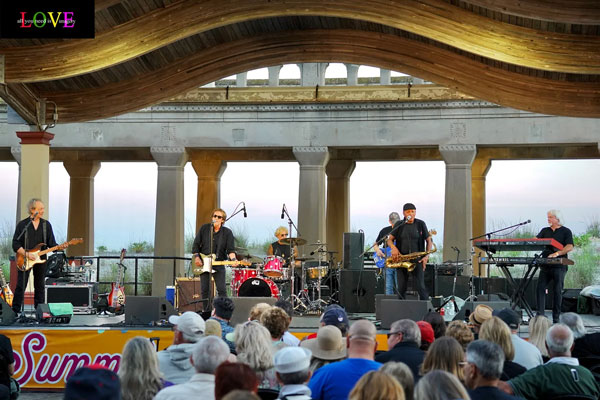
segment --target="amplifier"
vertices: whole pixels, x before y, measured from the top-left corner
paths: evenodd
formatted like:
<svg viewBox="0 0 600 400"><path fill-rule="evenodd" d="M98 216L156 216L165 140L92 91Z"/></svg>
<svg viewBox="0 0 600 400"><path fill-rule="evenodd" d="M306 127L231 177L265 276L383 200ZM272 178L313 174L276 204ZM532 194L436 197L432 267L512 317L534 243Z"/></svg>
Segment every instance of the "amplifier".
<svg viewBox="0 0 600 400"><path fill-rule="evenodd" d="M94 306L98 298L98 284L94 283L86 284L82 283L72 284L64 284L58 283L56 284L45 286L46 303L71 303L73 306L73 314L89 314L93 313Z"/></svg>

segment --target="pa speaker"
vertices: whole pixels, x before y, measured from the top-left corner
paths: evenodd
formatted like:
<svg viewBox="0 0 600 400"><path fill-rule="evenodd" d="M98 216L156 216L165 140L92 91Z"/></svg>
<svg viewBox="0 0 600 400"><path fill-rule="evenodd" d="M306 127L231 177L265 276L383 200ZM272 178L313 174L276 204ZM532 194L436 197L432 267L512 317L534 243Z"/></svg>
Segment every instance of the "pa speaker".
<svg viewBox="0 0 600 400"><path fill-rule="evenodd" d="M408 319L415 321L422 320L423 316L434 309L430 301L424 300L416 300L382 299L381 304L381 329L390 329L391 324L397 320Z"/></svg>
<svg viewBox="0 0 600 400"><path fill-rule="evenodd" d="M382 310L382 304L381 304L383 300L393 300L398 299L398 295L375 294L375 298L376 320L381 320L383 315Z"/></svg>
<svg viewBox="0 0 600 400"><path fill-rule="evenodd" d="M477 306L481 304L488 305L494 310L499 310L510 307L510 301L467 301L463 306L459 312L456 315L453 320L466 320Z"/></svg>
<svg viewBox="0 0 600 400"><path fill-rule="evenodd" d="M375 271L369 270L355 271L357 270L342 270L340 278L340 303L348 313L375 313L375 295L377 284Z"/></svg>
<svg viewBox="0 0 600 400"><path fill-rule="evenodd" d="M364 234L362 233L347 232L343 234L343 269L362 270L364 265L364 259L361 255L363 251L364 241Z"/></svg>
<svg viewBox="0 0 600 400"><path fill-rule="evenodd" d="M170 315L176 314L176 312L172 305L167 301L165 297L151 296L129 296L126 298L125 311L125 324L136 325L148 325L155 322L163 320L167 320Z"/></svg>
<svg viewBox="0 0 600 400"><path fill-rule="evenodd" d="M9 325L13 324L16 318L16 316L14 312L10 306L3 300L5 299L0 298L0 325Z"/></svg>
<svg viewBox="0 0 600 400"><path fill-rule="evenodd" d="M253 306L259 303L266 303L272 305L277 301L277 298L271 297L233 297L232 299L235 307L232 316L230 320L230 325L234 326L240 323L247 321L249 316L250 310Z"/></svg>

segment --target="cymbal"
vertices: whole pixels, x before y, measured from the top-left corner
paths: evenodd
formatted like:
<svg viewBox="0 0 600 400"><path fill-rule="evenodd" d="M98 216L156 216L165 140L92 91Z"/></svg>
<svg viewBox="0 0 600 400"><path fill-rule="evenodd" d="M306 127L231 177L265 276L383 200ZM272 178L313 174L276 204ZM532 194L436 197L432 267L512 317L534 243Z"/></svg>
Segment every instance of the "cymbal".
<svg viewBox="0 0 600 400"><path fill-rule="evenodd" d="M248 249L240 247L235 247L234 250L235 254L236 253L248 254Z"/></svg>
<svg viewBox="0 0 600 400"><path fill-rule="evenodd" d="M311 243L313 244L309 244L309 246L327 246L327 243Z"/></svg>
<svg viewBox="0 0 600 400"><path fill-rule="evenodd" d="M330 251L323 249L319 249L321 250L316 250L316 252L323 253L332 253L330 254L338 253L338 251Z"/></svg>
<svg viewBox="0 0 600 400"><path fill-rule="evenodd" d="M244 259L252 263L263 263L263 258L262 258L248 254L243 256Z"/></svg>
<svg viewBox="0 0 600 400"><path fill-rule="evenodd" d="M306 244L308 242L304 239L300 238L289 237L281 240L281 243L287 245L297 245L301 246Z"/></svg>
<svg viewBox="0 0 600 400"><path fill-rule="evenodd" d="M293 260L298 261L307 261L312 260L315 258L311 257L297 257Z"/></svg>

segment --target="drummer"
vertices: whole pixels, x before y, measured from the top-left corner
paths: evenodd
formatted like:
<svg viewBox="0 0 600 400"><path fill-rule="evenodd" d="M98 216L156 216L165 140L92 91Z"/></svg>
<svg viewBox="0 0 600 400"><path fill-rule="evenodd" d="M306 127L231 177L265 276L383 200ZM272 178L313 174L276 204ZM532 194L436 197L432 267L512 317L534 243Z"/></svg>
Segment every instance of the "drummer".
<svg viewBox="0 0 600 400"><path fill-rule="evenodd" d="M274 235L278 240L270 244L270 245L267 251L267 255L272 256L278 256L283 258L283 262L286 267L290 258L290 245L282 243L282 240L286 239L289 235L287 227L281 226L276 229ZM294 257L297 258L298 256L298 251L297 246L294 246ZM300 260L295 262L296 267L300 267Z"/></svg>

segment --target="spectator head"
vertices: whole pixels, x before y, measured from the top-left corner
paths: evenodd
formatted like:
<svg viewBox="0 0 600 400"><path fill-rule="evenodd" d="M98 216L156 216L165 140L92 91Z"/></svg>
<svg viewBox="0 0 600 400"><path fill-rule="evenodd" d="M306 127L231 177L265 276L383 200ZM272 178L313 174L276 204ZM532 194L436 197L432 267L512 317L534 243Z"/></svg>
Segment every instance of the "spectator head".
<svg viewBox="0 0 600 400"><path fill-rule="evenodd" d="M287 313L282 309L278 307L271 307L261 314L260 323L268 329L273 340L280 340L285 332L289 328L290 319Z"/></svg>
<svg viewBox="0 0 600 400"><path fill-rule="evenodd" d="M574 336L572 331L567 325L560 323L551 326L546 335L546 344L550 358L564 356L570 357L572 348L574 343Z"/></svg>
<svg viewBox="0 0 600 400"><path fill-rule="evenodd" d="M398 212L391 212L389 215L389 221L391 225L393 225L401 219L401 218Z"/></svg>
<svg viewBox="0 0 600 400"><path fill-rule="evenodd" d="M415 398L419 400L435 400L458 399L470 399L469 395L460 380L454 375L442 370L433 370L421 378L415 388ZM437 339L434 344L438 342Z"/></svg>
<svg viewBox="0 0 600 400"><path fill-rule="evenodd" d="M510 308L504 308L498 311L493 311L493 315L499 318L509 327L512 332L516 332L519 328L521 321L521 319L517 312Z"/></svg>
<svg viewBox="0 0 600 400"><path fill-rule="evenodd" d="M483 304L478 304L469 316L469 322L473 325L473 329L477 332L483 323L488 319L492 318L493 314L493 310L490 306Z"/></svg>
<svg viewBox="0 0 600 400"><path fill-rule="evenodd" d="M117 400L121 399L121 387L119 377L112 371L99 364L92 364L78 369L67 379L64 395L65 400Z"/></svg>
<svg viewBox="0 0 600 400"><path fill-rule="evenodd" d="M327 325L319 328L316 338L303 341L299 346L309 349L312 353L313 357L324 360L339 360L345 358L347 354L346 344L339 329L335 326L331 325Z"/></svg>
<svg viewBox="0 0 600 400"><path fill-rule="evenodd" d="M250 321L237 325L234 332L236 349L238 361L248 364L254 371L265 371L273 367L273 347L269 331L257 321Z"/></svg>
<svg viewBox="0 0 600 400"><path fill-rule="evenodd" d="M174 344L187 343L195 343L203 337L206 328L205 323L201 316L196 313L191 311L188 311L179 316L173 314L168 319L170 323L174 325Z"/></svg>
<svg viewBox="0 0 600 400"><path fill-rule="evenodd" d="M331 305L327 306L321 317L321 326L332 325L338 327L342 333L343 336L346 336L348 332L349 322L346 312L343 308L336 304Z"/></svg>
<svg viewBox="0 0 600 400"><path fill-rule="evenodd" d="M546 347L546 336L547 332L551 325L550 320L546 317L540 314L530 319L529 324L529 342L536 346L544 357L548 357L548 351ZM561 314L561 317L565 314Z"/></svg>
<svg viewBox="0 0 600 400"><path fill-rule="evenodd" d="M464 361L465 355L463 348L454 338L446 336L445 337L435 340L428 351L421 367L421 376L433 370L441 370L446 371L456 376L462 381L463 379L463 369L461 365Z"/></svg>
<svg viewBox="0 0 600 400"><path fill-rule="evenodd" d="M379 370L380 371L388 374L395 378L400 384L403 388L406 400L413 400L414 384L414 376L409 366L402 362L395 362L391 361L384 364Z"/></svg>
<svg viewBox="0 0 600 400"><path fill-rule="evenodd" d="M261 400L259 396L255 393L250 391L237 389L228 393L228 394L221 398L221 400Z"/></svg>
<svg viewBox="0 0 600 400"><path fill-rule="evenodd" d="M154 346L147 337L138 336L127 341L123 349L120 365L118 373L120 379L124 399L141 398L152 398L156 393L162 389L162 375L159 370L157 354Z"/></svg>
<svg viewBox="0 0 600 400"><path fill-rule="evenodd" d="M426 314L423 318L423 320L430 323L434 331L434 335L435 339L444 336L446 331L446 324L444 319L438 312L432 311Z"/></svg>
<svg viewBox="0 0 600 400"><path fill-rule="evenodd" d="M205 335L208 336L213 336L222 337L222 329L221 324L217 321L212 319L208 319L205 323Z"/></svg>
<svg viewBox="0 0 600 400"><path fill-rule="evenodd" d="M446 336L455 338L463 348L463 350L466 350L467 345L474 340L474 335L472 331L464 321L455 320L451 322L448 326L446 332Z"/></svg>
<svg viewBox="0 0 600 400"><path fill-rule="evenodd" d="M432 327L428 322L424 321L417 321L416 323L420 330L421 336L421 344L420 348L423 350L427 350L431 344L435 339L434 335L434 331Z"/></svg>
<svg viewBox="0 0 600 400"><path fill-rule="evenodd" d="M247 364L241 363L233 363L225 362L217 367L215 373L215 399L219 400L229 393L234 390L244 390L256 393L257 392L259 383L255 372Z"/></svg>
<svg viewBox="0 0 600 400"><path fill-rule="evenodd" d="M213 300L214 315L225 320L229 321L233 313L235 306L232 299L227 297L218 297Z"/></svg>
<svg viewBox="0 0 600 400"><path fill-rule="evenodd" d="M257 303L250 309L248 321L260 321L260 318L262 314L263 313L268 309L272 307L270 304L266 303Z"/></svg>
<svg viewBox="0 0 600 400"><path fill-rule="evenodd" d="M292 319L294 311L291 302L287 301L283 299L278 299L274 304L274 306L283 309L290 318L290 320Z"/></svg>
<svg viewBox="0 0 600 400"><path fill-rule="evenodd" d="M403 389L399 382L390 375L379 371L370 371L361 377L350 393L348 399L351 400L377 400L381 399L400 400L404 400L405 398Z"/></svg>
<svg viewBox="0 0 600 400"><path fill-rule="evenodd" d="M193 347L192 354L192 363L197 373L214 374L218 366L228 359L230 352L229 346L220 338L215 336L209 336L202 339Z"/></svg>
<svg viewBox="0 0 600 400"><path fill-rule="evenodd" d="M586 334L586 330L582 318L578 314L571 312L561 314L559 320L561 324L564 324L570 328L573 333L574 338L577 339L582 337Z"/></svg>
<svg viewBox="0 0 600 400"><path fill-rule="evenodd" d="M393 348L397 343L404 342L409 343L413 343L419 348L421 344L421 332L418 325L413 321L409 319L404 319L393 322L390 327L390 331L388 334L388 348Z"/></svg>
<svg viewBox="0 0 600 400"><path fill-rule="evenodd" d="M302 347L285 347L277 352L274 357L274 367L279 381L284 385L304 384L310 379L311 375L310 367L311 351Z"/></svg>
<svg viewBox="0 0 600 400"><path fill-rule="evenodd" d="M368 357L372 359L377 348L376 333L375 325L370 321L364 319L356 321L352 324L349 330L347 339L348 353L348 357L353 358L363 358Z"/></svg>
<svg viewBox="0 0 600 400"><path fill-rule="evenodd" d="M480 339L491 341L499 345L503 350L506 361L512 361L514 358L515 352L511 337L511 329L498 317L493 317L485 321L481 327L479 335Z"/></svg>
<svg viewBox="0 0 600 400"><path fill-rule="evenodd" d="M468 344L466 355L466 363L463 368L464 372L465 385L470 389L475 389L477 386L478 377L482 378L486 381L495 381L499 380L502 374L505 357L503 349L498 344L485 340L478 340Z"/></svg>

